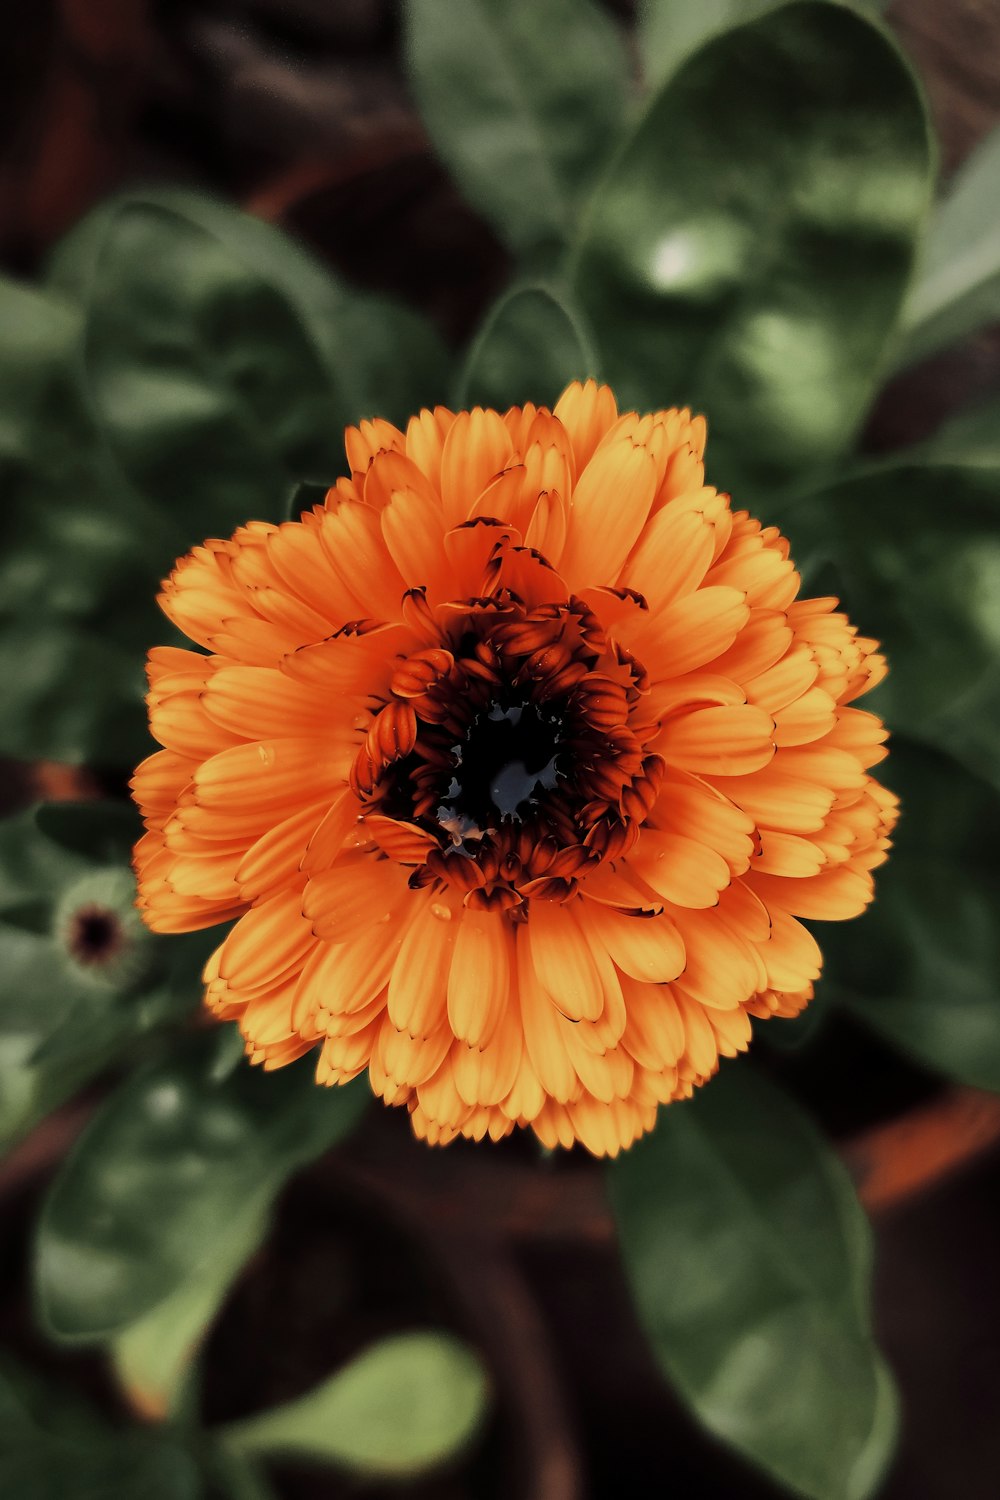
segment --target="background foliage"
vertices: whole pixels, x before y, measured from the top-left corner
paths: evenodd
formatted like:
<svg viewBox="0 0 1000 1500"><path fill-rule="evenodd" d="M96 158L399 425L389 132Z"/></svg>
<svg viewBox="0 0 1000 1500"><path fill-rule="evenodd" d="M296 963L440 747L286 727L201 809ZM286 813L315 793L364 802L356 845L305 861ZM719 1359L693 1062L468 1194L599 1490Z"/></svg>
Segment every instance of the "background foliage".
<svg viewBox="0 0 1000 1500"><path fill-rule="evenodd" d="M996 910L1000 719L1000 395L956 415L921 446L873 458L858 449L866 418L887 376L1000 318L1000 137L988 138L932 208L935 156L920 85L872 4L644 0L631 54L623 27L593 0L407 0L402 13L410 85L436 153L510 253L510 278L467 346L456 351L412 308L349 285L282 231L193 189L131 189L98 206L55 247L36 282L0 282L0 458L8 545L0 562L0 751L94 768L112 791L148 748L142 704L144 649L170 637L153 598L175 555L250 518L280 519L299 486L337 477L344 424L375 413L397 420L440 399L463 403L552 402L568 379L600 376L638 408L690 403L710 416L709 480L788 533L810 590L837 592L893 663L875 704L896 734L887 776L905 802L897 849L863 924L822 933L829 970L813 1017L788 1025L788 1045L822 1046L823 1019L839 1007L944 1076L1000 1090ZM0 1372L1 1488L19 1496L104 1494L110 1481L168 1500L205 1494L267 1495L261 1457L294 1452L365 1474L412 1475L467 1446L484 1419L490 1388L479 1359L445 1331L387 1337L294 1402L234 1423L202 1425L196 1352L240 1272L268 1236L277 1198L291 1176L349 1134L365 1102L361 1085L331 1094L309 1085L307 1063L268 1077L245 1068L232 1034L198 1028L199 970L213 938L155 939L137 923L128 860L135 820L120 798L30 809L0 827L0 1138L5 1148L96 1076L113 1084L51 1184L36 1227L36 1316L51 1340L104 1350L133 1405L166 1425L125 1435L12 1364ZM750 1061L731 1066L694 1102L665 1111L656 1133L607 1172L628 1283L659 1369L703 1424L790 1491L819 1500L861 1500L877 1491L897 1430L893 1384L871 1334L868 1227L845 1172L805 1111ZM127 941L113 964L96 971L75 962L66 935L75 913L98 900L118 914Z"/></svg>

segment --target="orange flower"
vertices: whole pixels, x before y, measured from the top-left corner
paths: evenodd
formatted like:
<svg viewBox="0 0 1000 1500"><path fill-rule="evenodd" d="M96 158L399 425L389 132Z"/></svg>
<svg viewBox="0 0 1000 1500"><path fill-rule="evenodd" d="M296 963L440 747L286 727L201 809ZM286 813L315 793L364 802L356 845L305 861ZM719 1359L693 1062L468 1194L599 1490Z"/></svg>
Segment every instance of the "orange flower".
<svg viewBox="0 0 1000 1500"><path fill-rule="evenodd" d="M531 1127L543 1142L613 1154L652 1126L659 1103L688 1095L750 1041L750 1016L796 1015L812 996L822 955L799 918L847 919L864 909L896 815L896 798L865 773L885 755L881 721L847 705L881 678L885 662L828 599L801 600L787 542L703 483L704 420L683 410L619 416L610 389L572 384L554 408L420 412L403 432L377 419L345 434L351 474L296 523L252 524L181 559L160 598L167 616L209 654L166 647L150 651L150 725L162 748L139 767L132 786L149 830L136 849L141 908L153 929L173 933L239 919L206 968L207 1003L219 1018L238 1020L251 1060L275 1068L318 1046L317 1081L341 1083L367 1069L375 1093L409 1109L416 1133L434 1143Z"/></svg>

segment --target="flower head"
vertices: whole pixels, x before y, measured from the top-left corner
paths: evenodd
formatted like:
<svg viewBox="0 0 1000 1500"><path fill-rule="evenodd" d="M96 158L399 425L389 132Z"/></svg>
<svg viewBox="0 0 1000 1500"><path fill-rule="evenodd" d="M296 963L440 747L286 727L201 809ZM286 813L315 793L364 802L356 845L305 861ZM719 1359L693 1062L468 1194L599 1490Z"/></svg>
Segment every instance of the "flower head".
<svg viewBox="0 0 1000 1500"><path fill-rule="evenodd" d="M165 614L207 653L158 647L149 656L151 731L164 747L138 768L133 785L148 831L135 850L142 911L156 931L177 932L238 919L206 968L207 1003L219 1017L238 1020L251 1059L275 1068L318 1046L317 1080L341 1083L367 1069L375 1093L409 1109L416 1132L434 1143L531 1127L543 1141L613 1154L651 1126L659 1103L687 1095L750 1040L750 1016L795 1015L811 998L822 955L799 918L846 919L865 907L896 816L896 799L866 773L885 754L880 720L847 705L881 678L885 662L828 599L801 600L787 542L703 482L704 421L684 410L619 416L610 389L575 383L553 408L420 412L403 432L378 419L346 432L350 471L313 510L282 526L253 523L182 558L163 588Z"/></svg>

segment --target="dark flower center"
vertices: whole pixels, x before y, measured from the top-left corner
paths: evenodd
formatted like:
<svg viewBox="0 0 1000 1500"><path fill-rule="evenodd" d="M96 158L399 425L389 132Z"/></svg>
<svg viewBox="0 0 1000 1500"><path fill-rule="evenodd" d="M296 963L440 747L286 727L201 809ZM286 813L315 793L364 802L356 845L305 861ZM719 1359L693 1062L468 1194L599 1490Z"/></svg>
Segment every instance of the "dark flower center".
<svg viewBox="0 0 1000 1500"><path fill-rule="evenodd" d="M455 846L477 841L503 823L519 823L537 809L545 793L553 790L562 774L564 718L557 708L522 698L515 702L493 701L475 714L461 739L451 747L452 774L434 816L437 824L449 834Z"/></svg>
<svg viewBox="0 0 1000 1500"><path fill-rule="evenodd" d="M105 962L117 953L122 944L123 937L118 917L112 910L96 905L82 907L72 914L67 933L67 945L70 953L77 962L85 966L95 965Z"/></svg>
<svg viewBox="0 0 1000 1500"><path fill-rule="evenodd" d="M402 660L392 679L392 692L368 725L352 771L352 786L377 817L371 828L391 855L416 866L411 884L442 882L464 888L470 903L523 917L529 899L566 900L585 871L628 850L657 793L664 766L646 747L656 729L639 710L647 686L642 666L611 643L588 606L578 599L528 608L502 592L456 607L456 626L442 632L439 644ZM386 835L385 820L404 825L410 834Z"/></svg>

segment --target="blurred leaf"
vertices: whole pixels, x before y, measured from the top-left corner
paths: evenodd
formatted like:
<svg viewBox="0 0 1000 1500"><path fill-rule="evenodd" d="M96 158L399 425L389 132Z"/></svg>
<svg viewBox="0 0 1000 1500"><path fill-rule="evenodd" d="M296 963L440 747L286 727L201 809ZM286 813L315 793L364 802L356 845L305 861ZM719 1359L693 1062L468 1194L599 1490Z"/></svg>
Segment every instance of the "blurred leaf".
<svg viewBox="0 0 1000 1500"><path fill-rule="evenodd" d="M114 1430L76 1398L30 1375L5 1358L0 1364L0 1493L12 1500L154 1500L202 1500L203 1486L194 1460L166 1435L139 1430Z"/></svg>
<svg viewBox="0 0 1000 1500"><path fill-rule="evenodd" d="M878 1495L887 1469L896 1450L900 1428L900 1402L893 1376L887 1365L878 1357L876 1364L876 1384L874 1417L867 1438L851 1469L847 1494L848 1500L867 1500Z"/></svg>
<svg viewBox="0 0 1000 1500"><path fill-rule="evenodd" d="M978 464L992 468L1000 474L1000 392L994 391L974 403L951 414L927 443L922 446L921 455L937 463L951 463L963 465Z"/></svg>
<svg viewBox="0 0 1000 1500"><path fill-rule="evenodd" d="M279 1500L262 1471L261 1465L255 1460L224 1448L220 1445L212 1451L211 1458L212 1472L224 1492L234 1500Z"/></svg>
<svg viewBox="0 0 1000 1500"><path fill-rule="evenodd" d="M462 379L457 403L466 407L478 404L501 410L530 401L552 407L569 382L597 375L597 361L581 314L563 296L544 286L520 286L505 294L490 310L470 349Z"/></svg>
<svg viewBox="0 0 1000 1500"><path fill-rule="evenodd" d="M134 906L135 886L128 857L139 824L133 808L117 802L44 806L0 822L0 1151L7 1148L46 1113L57 1106L143 1034L193 1008L202 992L196 980L207 953L202 934L167 940L146 930ZM78 924L95 916L115 929L106 952L77 951L84 937Z"/></svg>
<svg viewBox="0 0 1000 1500"><path fill-rule="evenodd" d="M688 55L710 38L776 8L778 0L690 0L639 0L637 38L647 84L658 86L671 76ZM855 9L876 14L884 8L886 0L857 0Z"/></svg>
<svg viewBox="0 0 1000 1500"><path fill-rule="evenodd" d="M142 710L141 641L152 632L156 616L153 595L157 578L178 549L167 521L125 486L104 452L73 374L80 336L80 315L60 299L0 280L0 321L4 330L0 377L0 482L3 486L5 535L0 564L0 670L5 686L5 712L0 721L0 752L27 759L46 758L101 764L140 757L146 744Z"/></svg>
<svg viewBox="0 0 1000 1500"><path fill-rule="evenodd" d="M922 255L919 274L904 311L905 340L897 358L897 365L912 364L987 324L1000 322L1000 127L987 136L957 172L933 218Z"/></svg>
<svg viewBox="0 0 1000 1500"><path fill-rule="evenodd" d="M342 428L348 421L377 411L421 372L408 368L415 317L394 315L348 293L280 232L196 194L163 192L129 196L99 208L60 248L52 264L53 285L80 298L85 320L84 370L96 413L110 449L132 484L166 508L190 543L214 532L224 534L248 519L275 517L290 483L315 472L342 471ZM440 347L428 331L423 356L439 380Z"/></svg>
<svg viewBox="0 0 1000 1500"><path fill-rule="evenodd" d="M869 1024L923 1064L967 1084L1000 1091L1000 932L996 920L1000 891L996 852L1000 838L1000 800L995 791L947 758L917 745L896 742L885 766L885 779L902 797L902 815L889 861L877 874L877 898L863 919L863 929L848 942L838 924L823 924L820 942L825 954L824 990L852 1007Z"/></svg>
<svg viewBox="0 0 1000 1500"><path fill-rule="evenodd" d="M889 1382L871 1335L869 1312L871 1261L869 1229L844 1169L806 1117L771 1084L741 1064L730 1066L693 1100L663 1109L655 1132L618 1159L610 1172L610 1189L627 1273L639 1314L662 1371L709 1429L792 1489L812 1500L860 1500L870 1494L891 1453L895 1426L886 1417Z"/></svg>
<svg viewBox="0 0 1000 1500"><path fill-rule="evenodd" d="M108 862L129 863L134 844L143 832L141 819L135 805L130 802L86 801L42 804L35 809L34 824L48 843L90 862Z"/></svg>
<svg viewBox="0 0 1000 1500"><path fill-rule="evenodd" d="M147 643L172 635L154 608L157 585L178 555L207 535L225 534L249 519L279 517L291 483L316 473L343 473L342 428L362 414L403 418L444 393L448 372L440 340L415 313L348 291L279 231L197 193L163 190L121 197L96 209L55 251L47 292L0 281L4 349L0 369L0 475L5 491L5 550L0 565L0 672L5 680L7 711L0 723L0 754L107 765L134 764L149 748L142 709L142 656Z"/></svg>
<svg viewBox="0 0 1000 1500"><path fill-rule="evenodd" d="M488 218L502 239L519 255L559 245L572 231L578 203L620 131L627 104L627 58L618 28L593 0L506 0L502 6L486 0L405 0L404 13L410 82L432 141L471 205Z"/></svg>
<svg viewBox="0 0 1000 1500"><path fill-rule="evenodd" d="M212 1260L155 1307L124 1330L113 1341L111 1351L115 1372L133 1408L148 1419L160 1420L177 1414L184 1401L193 1365L201 1345L233 1282L266 1236L269 1217L253 1202L248 1211L238 1211L216 1239Z"/></svg>
<svg viewBox="0 0 1000 1500"><path fill-rule="evenodd" d="M0 315L5 337L0 372L0 473L5 495L5 550L0 565L0 672L5 680L7 711L0 722L0 754L107 765L133 764L148 748L142 708L142 656L147 643L171 634L155 610L156 587L178 554L208 535L226 534L247 519L278 517L291 482L316 473L343 473L342 426L364 414L402 418L445 392L447 373L441 342L416 314L346 290L280 232L197 193L162 190L119 198L98 208L56 249L46 292L0 280Z"/></svg>
<svg viewBox="0 0 1000 1500"><path fill-rule="evenodd" d="M309 1064L266 1074L245 1065L236 1028L213 1028L188 1039L173 1054L126 1083L97 1114L56 1177L43 1210L38 1239L36 1290L41 1319L52 1336L69 1341L97 1341L120 1333L215 1264L218 1240L230 1230L235 1216L263 1216L290 1174L348 1133L366 1099L364 1089L351 1086L328 1091L315 1085Z"/></svg>
<svg viewBox="0 0 1000 1500"><path fill-rule="evenodd" d="M5 618L29 609L36 624L40 599L53 617L96 622L97 613L131 591L130 569L140 564L145 545L170 538L170 524L123 486L103 451L82 391L73 377L83 328L78 310L61 297L0 278L0 321L4 332L0 373L0 467L5 499L5 543L0 570L0 609Z"/></svg>
<svg viewBox="0 0 1000 1500"><path fill-rule="evenodd" d="M189 190L160 188L142 193L143 202L158 205L208 232L231 254L254 269L286 299L318 352L337 403L333 415L338 475L346 471L342 427L376 414L394 422L405 422L418 408L443 398L449 382L449 356L430 322L415 310L381 296L365 293L341 281L334 272L284 231L208 195ZM324 412L324 430L331 417Z"/></svg>
<svg viewBox="0 0 1000 1500"><path fill-rule="evenodd" d="M256 264L250 246L227 243L164 201L136 195L99 208L58 251L51 273L59 290L79 296L85 319L84 372L107 444L130 481L174 515L189 541L200 540L206 529L225 533L251 517L272 518L289 483L317 466L336 467L340 437L336 387L298 311Z"/></svg>
<svg viewBox="0 0 1000 1500"><path fill-rule="evenodd" d="M796 560L814 570L825 561L833 564L841 582L843 602L863 632L880 640L890 663L890 675L865 704L880 712L893 729L952 754L969 769L1000 785L1000 466L926 464L906 460L857 473L781 508Z"/></svg>
<svg viewBox="0 0 1000 1500"><path fill-rule="evenodd" d="M688 405L706 413L710 424L709 478L744 500L833 459L851 442L872 396L907 281L929 191L930 149L921 95L901 54L879 29L843 6L800 0L707 42L654 99L593 200L574 262L578 296L595 330L602 367L624 407Z"/></svg>
<svg viewBox="0 0 1000 1500"><path fill-rule="evenodd" d="M1 734L4 752L25 759L54 758L73 765L134 764L152 749L141 704L145 687L142 644L138 639L131 653L81 628L60 624L50 625L36 613L34 619L24 618L0 628L0 674L5 684L5 719L9 727Z"/></svg>
<svg viewBox="0 0 1000 1500"><path fill-rule="evenodd" d="M221 1439L242 1454L303 1454L368 1474L401 1477L414 1475L451 1457L469 1443L485 1414L488 1385L479 1359L449 1334L419 1332L390 1337L365 1351L320 1386L298 1400L221 1429Z"/></svg>
<svg viewBox="0 0 1000 1500"><path fill-rule="evenodd" d="M668 80L689 55L710 38L775 8L775 0L699 0L698 5L685 0L639 0L637 37L646 83L655 88Z"/></svg>

